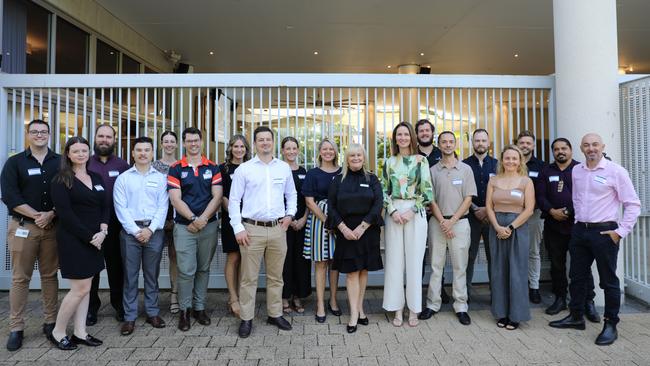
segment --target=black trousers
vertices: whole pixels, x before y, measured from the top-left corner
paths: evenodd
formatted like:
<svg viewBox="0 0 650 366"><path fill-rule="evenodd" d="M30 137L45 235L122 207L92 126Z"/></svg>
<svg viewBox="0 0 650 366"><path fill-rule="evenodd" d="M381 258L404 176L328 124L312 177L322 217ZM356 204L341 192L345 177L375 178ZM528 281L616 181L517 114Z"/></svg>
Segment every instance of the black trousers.
<svg viewBox="0 0 650 366"><path fill-rule="evenodd" d="M566 297L568 289L568 282L566 268L566 260L571 236L554 230L547 219L544 229L544 242L546 249L549 254L551 262L550 272L552 285L553 294L559 297ZM588 276L585 282L586 301L592 301L595 297L593 276L590 270Z"/></svg>
<svg viewBox="0 0 650 366"><path fill-rule="evenodd" d="M109 223L109 234L102 245L110 291L110 303L117 313L124 314L123 303L124 272L120 245L119 232L123 229L116 218ZM90 293L89 306L89 313L97 314L101 306L101 301L98 294L100 278L99 273L93 277Z"/></svg>
<svg viewBox="0 0 650 366"><path fill-rule="evenodd" d="M290 226L286 232L287 238L287 250L283 270L283 278L284 284L282 294L282 299L289 299L293 297L301 298L305 298L311 294L311 260L304 258L303 252L305 233L305 229L294 231Z"/></svg>
<svg viewBox="0 0 650 366"><path fill-rule="evenodd" d="M488 278L490 275L491 260L489 246L489 232L490 224L479 221L471 212L469 215L469 221L471 232L471 240L468 257L468 262L466 272L466 280L468 293L472 286L472 282L473 278L475 261L478 256L481 237L483 238L484 248L488 264Z"/></svg>
<svg viewBox="0 0 650 366"><path fill-rule="evenodd" d="M607 235L599 233L603 231L616 229L618 224L614 223L605 227L591 228L586 228L578 223L573 227L569 249L571 257L570 272L571 283L569 287L571 296L571 300L569 306L572 312L578 315L583 315L587 293L586 284L590 277L592 264L595 259L600 279L600 287L604 290L605 300L605 308L604 317L615 324L619 321L620 298L621 296L619 279L616 274L617 260L619 246Z"/></svg>

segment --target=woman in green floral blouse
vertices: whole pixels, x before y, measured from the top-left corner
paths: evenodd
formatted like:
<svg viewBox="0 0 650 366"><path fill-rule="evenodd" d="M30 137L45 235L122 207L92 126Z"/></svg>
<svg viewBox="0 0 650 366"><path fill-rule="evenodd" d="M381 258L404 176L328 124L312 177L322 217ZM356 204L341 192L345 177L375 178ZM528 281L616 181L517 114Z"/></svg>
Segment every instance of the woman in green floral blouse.
<svg viewBox="0 0 650 366"><path fill-rule="evenodd" d="M401 122L394 128L392 136L392 156L385 160L382 177L382 185L384 193L385 223L385 278L383 308L388 311L395 311L393 326L400 327L403 322L403 310L405 303L404 274L406 270L406 301L409 311L408 325L414 327L418 325L417 315L421 311L422 301L422 264L426 248L427 224L425 208L433 199L432 183L427 160L417 154L416 139L412 126L407 122Z"/></svg>

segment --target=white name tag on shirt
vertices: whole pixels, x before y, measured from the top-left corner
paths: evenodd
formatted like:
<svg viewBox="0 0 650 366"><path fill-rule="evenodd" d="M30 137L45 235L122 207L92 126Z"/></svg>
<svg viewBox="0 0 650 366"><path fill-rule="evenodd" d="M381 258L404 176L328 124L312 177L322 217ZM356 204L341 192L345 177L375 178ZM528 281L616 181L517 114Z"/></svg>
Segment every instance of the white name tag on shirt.
<svg viewBox="0 0 650 366"><path fill-rule="evenodd" d="M299 173L298 178L302 180L303 179L305 179L305 175L304 174L300 174Z"/></svg>
<svg viewBox="0 0 650 366"><path fill-rule="evenodd" d="M273 178L273 184L280 184L284 183L284 179L282 178Z"/></svg>
<svg viewBox="0 0 650 366"><path fill-rule="evenodd" d="M184 171L185 172L181 172L181 179L183 179L187 178L188 174L188 172Z"/></svg>
<svg viewBox="0 0 650 366"><path fill-rule="evenodd" d="M21 228L17 228L15 234L16 237L27 238L29 234L29 230L27 229Z"/></svg>
<svg viewBox="0 0 650 366"><path fill-rule="evenodd" d="M462 179L456 179L452 181L452 184L455 185L462 185L463 182Z"/></svg>
<svg viewBox="0 0 650 366"><path fill-rule="evenodd" d="M559 180L559 176L549 176L549 182L558 182Z"/></svg>
<svg viewBox="0 0 650 366"><path fill-rule="evenodd" d="M119 171L112 170L114 171L109 171L109 177L116 177L120 174Z"/></svg>
<svg viewBox="0 0 650 366"><path fill-rule="evenodd" d="M96 191L104 191L104 189L102 185L95 185L94 187Z"/></svg>
<svg viewBox="0 0 650 366"><path fill-rule="evenodd" d="M496 175L493 173L489 173L489 177L493 177Z"/></svg>
<svg viewBox="0 0 650 366"><path fill-rule="evenodd" d="M537 178L539 174L539 172L535 171L529 171L529 177L532 177Z"/></svg>
<svg viewBox="0 0 650 366"><path fill-rule="evenodd" d="M594 178L594 181L599 182L597 183L605 184L607 183L607 179L604 177L596 175Z"/></svg>
<svg viewBox="0 0 650 366"><path fill-rule="evenodd" d="M28 171L27 171L29 176L37 175L41 175L41 169L39 168L30 168L32 169L28 169Z"/></svg>
<svg viewBox="0 0 650 366"><path fill-rule="evenodd" d="M208 170L203 173L203 178L206 179L211 179L212 177L212 172L209 170Z"/></svg>
<svg viewBox="0 0 650 366"><path fill-rule="evenodd" d="M521 191L517 190L511 190L511 196L520 198L524 195L523 194Z"/></svg>
<svg viewBox="0 0 650 366"><path fill-rule="evenodd" d="M153 181L149 181L146 183L147 187L158 187L158 182Z"/></svg>
<svg viewBox="0 0 650 366"><path fill-rule="evenodd" d="M367 184L362 184L364 183L360 184L360 187L366 187L366 188L370 186Z"/></svg>

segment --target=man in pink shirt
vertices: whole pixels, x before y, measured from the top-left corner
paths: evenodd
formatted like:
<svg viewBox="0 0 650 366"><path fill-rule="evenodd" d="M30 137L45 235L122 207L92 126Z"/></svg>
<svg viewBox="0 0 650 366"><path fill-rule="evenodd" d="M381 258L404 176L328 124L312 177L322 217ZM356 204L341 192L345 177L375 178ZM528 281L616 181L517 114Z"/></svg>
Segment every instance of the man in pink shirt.
<svg viewBox="0 0 650 366"><path fill-rule="evenodd" d="M573 191L572 196L575 212L576 225L574 225L569 249L571 257L570 278L571 314L560 320L549 322L550 327L561 328L585 329L584 313L586 292L585 283L588 279L593 261L596 261L600 279L600 286L604 291L605 297L604 328L595 341L596 345L610 345L617 339L616 325L619 320L620 297L621 297L619 280L616 274L617 258L620 240L630 233L640 213L640 201L627 172L623 167L604 158L603 151L605 147L600 136L594 133L589 133L582 138L580 149L586 157L585 162L575 166L572 173ZM622 204L623 216L618 215Z"/></svg>

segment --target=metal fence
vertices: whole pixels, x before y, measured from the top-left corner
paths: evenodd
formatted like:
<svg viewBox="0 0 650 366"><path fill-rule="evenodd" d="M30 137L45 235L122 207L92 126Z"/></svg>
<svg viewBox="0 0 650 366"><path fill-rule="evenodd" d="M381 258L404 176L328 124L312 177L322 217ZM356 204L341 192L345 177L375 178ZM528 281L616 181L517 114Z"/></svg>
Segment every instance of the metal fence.
<svg viewBox="0 0 650 366"><path fill-rule="evenodd" d="M118 132L117 152L129 162L133 138L140 136L152 137L159 156L158 139L164 130L180 131L190 125L204 131L204 150L209 158L219 163L224 160L228 139L237 132L251 138L255 127L266 124L277 132L278 152L281 139L290 135L299 139L303 164L308 168L315 166L318 142L325 137L335 141L343 152L351 142L362 143L367 150L371 169L379 173L383 158L390 155L390 137L394 126L402 120L414 122L425 117L433 122L437 132L452 130L459 141L457 154L462 158L471 155L471 133L478 128L488 129L492 140L491 152L496 155L524 129L533 131L537 137L536 155L548 161L551 142L555 136L553 76L407 75L338 74L217 74L165 75L142 74L138 75L4 75L0 82L0 160L3 164L7 156L23 150L25 146L25 124L36 117L48 121L52 127L50 146L58 153L69 137L79 135L87 137L92 144L96 125L110 123ZM211 286L224 287L223 270L225 259L219 247L212 266ZM6 245L1 246L0 288L8 288L10 274L10 260ZM475 280L487 280L486 260L482 250L477 263ZM6 238L6 208L3 204L0 213L0 241ZM162 265L161 284L167 284L165 255ZM370 279L371 284L384 283L380 272Z"/></svg>
<svg viewBox="0 0 650 366"><path fill-rule="evenodd" d="M624 242L624 255L626 292L650 304L649 247L650 243L650 178L648 169L650 165L650 125L650 77L621 84L620 91L620 108L622 139L622 163L628 169L630 176L640 198L642 209L640 217L632 232Z"/></svg>

